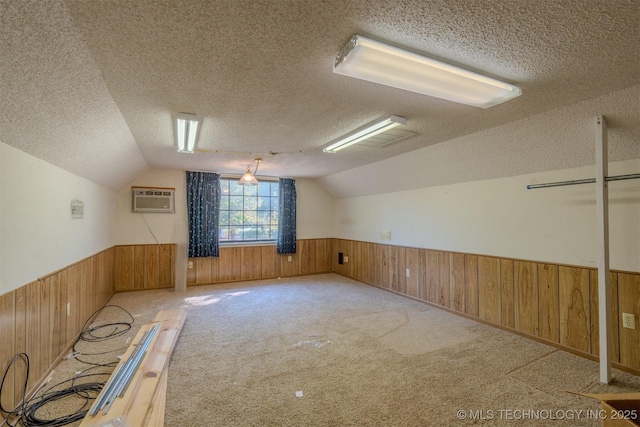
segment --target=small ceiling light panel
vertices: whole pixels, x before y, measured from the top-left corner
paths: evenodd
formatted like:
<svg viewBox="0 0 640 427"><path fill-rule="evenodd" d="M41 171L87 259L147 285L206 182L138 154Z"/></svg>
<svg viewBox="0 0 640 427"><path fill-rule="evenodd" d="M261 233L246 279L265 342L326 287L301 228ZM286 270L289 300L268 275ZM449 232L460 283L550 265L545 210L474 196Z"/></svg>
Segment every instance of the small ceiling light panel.
<svg viewBox="0 0 640 427"><path fill-rule="evenodd" d="M333 70L336 73L405 90L485 109L502 103L521 95L521 89L510 84L389 45L358 35L354 35L336 58Z"/></svg>
<svg viewBox="0 0 640 427"><path fill-rule="evenodd" d="M175 119L175 135L179 153L194 153L197 140L198 139L201 126L201 118L194 114L178 113Z"/></svg>
<svg viewBox="0 0 640 427"><path fill-rule="evenodd" d="M406 120L404 118L397 116L390 116L388 117L368 124L344 136L330 142L329 145L322 150L327 153L335 153L338 151L360 142L393 128L406 124Z"/></svg>

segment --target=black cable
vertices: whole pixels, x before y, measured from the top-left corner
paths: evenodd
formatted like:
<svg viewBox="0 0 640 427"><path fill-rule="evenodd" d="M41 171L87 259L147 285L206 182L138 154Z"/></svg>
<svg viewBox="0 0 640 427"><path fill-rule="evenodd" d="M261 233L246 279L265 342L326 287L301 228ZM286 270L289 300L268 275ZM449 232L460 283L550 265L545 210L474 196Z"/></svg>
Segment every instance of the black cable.
<svg viewBox="0 0 640 427"><path fill-rule="evenodd" d="M11 427L15 427L15 425L10 424L9 417L20 414L26 402L25 402L30 369L29 358L26 353L19 353L14 355L12 359L8 365L3 375L2 380L0 383L0 413L6 414L6 423ZM23 395L21 401L23 403L13 410L8 410L2 406L2 391L4 390L4 386L8 373L13 365L20 359L24 359L26 366L26 372L23 390Z"/></svg>
<svg viewBox="0 0 640 427"><path fill-rule="evenodd" d="M96 398L102 389L106 381L94 382L90 382L79 384L75 384L79 380L85 378L100 376L110 376L112 373L96 373L82 375L61 382L52 386L41 395L30 400L21 413L20 420L25 427L54 427L63 426L74 422L83 419L86 415L91 405L90 402ZM55 418L42 418L36 413L47 405L71 396L77 396L85 400L83 405L74 412ZM71 383L69 387L58 389L57 388L67 383Z"/></svg>
<svg viewBox="0 0 640 427"><path fill-rule="evenodd" d="M125 309L116 305L106 305L93 313L87 320L82 327L82 331L72 348L72 353L80 353L73 357L77 360L86 364L97 366L114 367L119 361L110 362L106 364L99 364L79 357L80 355L87 356L93 356L102 355L127 349L126 346L103 352L93 353L82 352L78 351L78 345L82 342L92 343L105 341L126 334L131 328L135 318ZM112 307L122 310L128 315L130 322L116 322L103 324L87 328L87 326L100 313L108 307ZM110 329L114 329L103 333L104 329Z"/></svg>
<svg viewBox="0 0 640 427"><path fill-rule="evenodd" d="M60 427L83 419L91 406L90 402L96 399L112 372L86 374L86 372L102 367L111 368L117 366L118 360L100 364L79 359L76 354L75 359L81 362L92 366L73 378L61 382L50 387L43 393L26 401L27 388L29 377L29 356L25 353L19 353L14 356L7 367L0 383L0 413L6 414L6 422L9 427L15 427L20 423L25 427ZM128 311L118 305L106 305L92 314L83 325L81 333L73 345L73 353L78 353L76 346L81 342L102 342L125 334L131 329L134 319ZM12 366L23 358L26 364L26 372L22 399L20 404L15 410L8 410L2 406L2 394L7 376ZM84 399L83 405L77 410L72 413L50 419L41 418L37 413L47 405L72 396ZM87 328L88 324L96 318L98 314L108 307L118 308L128 315L130 322L119 322L107 323ZM79 380L91 377L103 377L108 377L103 381L96 381L77 384ZM122 349L122 347L117 349L98 353L80 353L89 356L102 355L114 352ZM16 417L15 424L11 424L10 417ZM67 387L56 389L68 383L71 384Z"/></svg>

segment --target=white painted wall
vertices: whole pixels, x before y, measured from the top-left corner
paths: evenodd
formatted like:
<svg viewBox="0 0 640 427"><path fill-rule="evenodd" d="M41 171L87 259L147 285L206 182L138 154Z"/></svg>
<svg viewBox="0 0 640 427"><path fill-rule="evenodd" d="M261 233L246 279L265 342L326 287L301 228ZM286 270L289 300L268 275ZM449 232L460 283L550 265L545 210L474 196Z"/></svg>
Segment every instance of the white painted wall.
<svg viewBox="0 0 640 427"><path fill-rule="evenodd" d="M115 217L114 199L116 194L110 190L0 142L0 242L0 295L8 292L50 273L74 263L110 247L114 244L112 229ZM73 198L84 202L84 219L71 219L70 205Z"/></svg>
<svg viewBox="0 0 640 427"><path fill-rule="evenodd" d="M297 207L297 239L325 238L333 236L333 224L334 202L333 198L314 180L296 178Z"/></svg>
<svg viewBox="0 0 640 427"><path fill-rule="evenodd" d="M154 169L145 173L118 191L116 204L117 208L115 228L116 232L116 244L126 245L131 244L178 243L185 241L185 234L187 232L186 185L185 171ZM161 213L132 213L132 195L131 186L154 187L168 187L175 188L175 214Z"/></svg>
<svg viewBox="0 0 640 427"><path fill-rule="evenodd" d="M154 237L161 243L179 243L186 237L187 229L186 189L185 172L177 170L160 170L156 169L143 174L117 193L117 213L115 227L117 244L149 244L157 242ZM324 189L313 180L296 178L297 204L297 238L302 239L331 237L333 224L333 199ZM143 214L131 212L131 186L147 186L172 187L176 189L175 198L176 214Z"/></svg>
<svg viewBox="0 0 640 427"><path fill-rule="evenodd" d="M340 199L335 201L335 236L341 238L408 246L490 255L592 267L596 266L596 217L594 184L534 190L526 190L526 184L595 177L594 166L572 169L447 185L368 196ZM611 268L630 271L640 271L640 180L613 182L609 188L610 210L610 246ZM610 175L637 173L640 169L640 159L610 164ZM392 241L382 241L379 234L384 230L392 231Z"/></svg>
<svg viewBox="0 0 640 427"><path fill-rule="evenodd" d="M176 274L176 290L186 290L188 228L186 197L186 175L184 171L176 170L156 170L146 172L117 193L117 212L115 224L116 236L116 244L136 244L177 243ZM313 180L303 179L296 179L297 205L297 235L298 239L331 237L333 223L333 200L324 189ZM162 187L175 187L175 214L155 213L131 213L131 186Z"/></svg>

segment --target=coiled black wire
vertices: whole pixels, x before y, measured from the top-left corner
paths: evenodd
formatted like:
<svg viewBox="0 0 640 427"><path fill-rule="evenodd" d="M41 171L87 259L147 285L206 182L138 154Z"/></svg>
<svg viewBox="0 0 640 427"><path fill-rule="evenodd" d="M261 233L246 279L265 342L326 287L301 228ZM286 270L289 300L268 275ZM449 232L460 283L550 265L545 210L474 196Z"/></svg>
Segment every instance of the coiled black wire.
<svg viewBox="0 0 640 427"><path fill-rule="evenodd" d="M19 353L14 355L12 359L8 365L3 375L2 380L0 383L0 412L6 415L7 423L9 426L13 426L9 422L10 417L17 415L21 413L24 407L24 396L26 392L29 376L29 369L30 367L28 355L25 353ZM23 389L23 395L22 404L18 406L15 410L8 410L2 406L2 393L6 379L11 367L21 359L25 360L26 368L26 372Z"/></svg>
<svg viewBox="0 0 640 427"><path fill-rule="evenodd" d="M106 354L126 349L126 346L104 352L92 353L88 353L85 351L79 352L78 345L83 342L102 342L126 334L131 328L134 322L134 318L128 311L121 307L116 305L106 305L91 315L84 324L78 339L74 343L72 349L73 353L79 353L84 356L94 356ZM131 320L127 322L116 322L87 327L102 311L109 307L114 307L123 310ZM75 359L86 364L97 366L106 366L115 367L118 362L116 361L105 364L101 364L90 361L80 357L80 355L76 355Z"/></svg>
<svg viewBox="0 0 640 427"><path fill-rule="evenodd" d="M18 353L12 358L3 375L0 384L0 412L6 416L6 422L9 427L16 427L19 423L26 427L57 427L67 425L84 418L90 407L92 401L96 399L112 372L86 373L92 370L103 367L115 367L119 362L97 363L80 359L78 355L74 356L78 361L92 366L76 377L60 382L50 387L43 394L38 394L27 401L26 396L29 377L29 356L25 353ZM126 334L131 328L134 321L133 316L125 309L116 305L106 305L92 314L84 324L78 339L73 343L73 352L77 353L77 346L79 342L100 342ZM26 372L21 403L16 409L10 410L2 406L2 394L9 371L19 360L24 360L26 367ZM80 408L71 413L50 419L41 417L37 414L47 405L69 397L79 397L83 403ZM87 327L100 313L108 307L113 307L121 310L128 315L130 322L116 322ZM97 353L81 353L89 356L106 354L120 350L121 348ZM78 382L93 377L99 377L101 381ZM66 387L61 387L67 384L71 384Z"/></svg>

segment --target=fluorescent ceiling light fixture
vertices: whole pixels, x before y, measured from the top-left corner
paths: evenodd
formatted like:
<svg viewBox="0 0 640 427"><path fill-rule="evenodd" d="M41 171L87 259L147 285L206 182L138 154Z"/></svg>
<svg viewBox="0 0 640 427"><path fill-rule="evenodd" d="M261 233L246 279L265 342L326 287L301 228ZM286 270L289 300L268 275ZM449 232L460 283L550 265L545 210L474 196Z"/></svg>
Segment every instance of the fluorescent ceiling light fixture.
<svg viewBox="0 0 640 427"><path fill-rule="evenodd" d="M385 131L401 125L405 125L406 121L404 118L396 116L391 116L384 119L373 122L362 127L340 138L330 142L330 145L323 149L324 152L333 153L365 140Z"/></svg>
<svg viewBox="0 0 640 427"><path fill-rule="evenodd" d="M249 167L247 167L247 170L245 174L239 179L238 184L241 185L259 185L259 181L256 179L255 174L257 171L259 165L262 160L261 158L257 158L253 160L256 162L256 167L252 175Z"/></svg>
<svg viewBox="0 0 640 427"><path fill-rule="evenodd" d="M516 86L423 56L355 34L337 56L333 70L336 73L405 90L482 108L489 108L521 95L521 90Z"/></svg>
<svg viewBox="0 0 640 427"><path fill-rule="evenodd" d="M195 146L199 135L201 120L197 115L184 113L180 113L176 115L175 128L175 135L178 147L178 153L194 153Z"/></svg>

